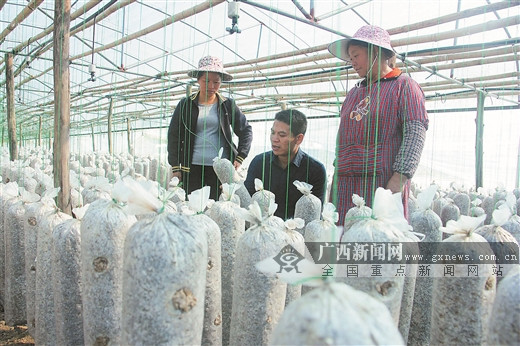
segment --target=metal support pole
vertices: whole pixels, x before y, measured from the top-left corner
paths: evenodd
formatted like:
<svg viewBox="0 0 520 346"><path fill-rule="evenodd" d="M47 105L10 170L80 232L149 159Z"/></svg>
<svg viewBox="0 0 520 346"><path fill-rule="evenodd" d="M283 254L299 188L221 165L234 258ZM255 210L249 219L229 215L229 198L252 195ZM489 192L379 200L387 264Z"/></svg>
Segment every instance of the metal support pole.
<svg viewBox="0 0 520 346"><path fill-rule="evenodd" d="M107 133L108 139L108 147L110 155L114 154L113 153L112 134L112 125L113 105L113 98L110 98L110 101L108 113L108 135Z"/></svg>
<svg viewBox="0 0 520 346"><path fill-rule="evenodd" d="M96 151L95 146L95 141L94 130L94 126L91 122L91 135L92 147L92 151L94 152Z"/></svg>
<svg viewBox="0 0 520 346"><path fill-rule="evenodd" d="M516 158L516 172L515 187L518 189L520 186L520 138L518 138L518 155Z"/></svg>
<svg viewBox="0 0 520 346"><path fill-rule="evenodd" d="M7 110L8 137L9 139L9 152L11 161L18 159L18 151L16 135L16 129L15 106L15 99L14 95L15 91L13 69L13 54L7 53L5 58L6 70L6 88Z"/></svg>
<svg viewBox="0 0 520 346"><path fill-rule="evenodd" d="M131 140L131 127L130 118L128 118L126 119L127 125L127 136L128 152L129 154L134 155L134 152Z"/></svg>
<svg viewBox="0 0 520 346"><path fill-rule="evenodd" d="M41 139L42 141L42 117L41 115L39 116L38 131L37 145L40 149L42 145Z"/></svg>
<svg viewBox="0 0 520 346"><path fill-rule="evenodd" d="M484 103L486 95L482 92L477 92L477 106L476 129L475 160L476 188L483 186L483 137L484 123L483 119L484 111Z"/></svg>

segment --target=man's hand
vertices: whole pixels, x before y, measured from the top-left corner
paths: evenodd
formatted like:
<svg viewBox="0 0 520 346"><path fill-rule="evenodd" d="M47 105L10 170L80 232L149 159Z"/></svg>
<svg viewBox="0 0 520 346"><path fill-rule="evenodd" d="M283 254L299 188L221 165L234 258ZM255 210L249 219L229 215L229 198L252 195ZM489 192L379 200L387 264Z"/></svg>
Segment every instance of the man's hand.
<svg viewBox="0 0 520 346"><path fill-rule="evenodd" d="M407 177L399 173L395 172L394 173L388 182L386 188L390 190L394 193L402 192L403 188L403 186L407 183L408 179Z"/></svg>
<svg viewBox="0 0 520 346"><path fill-rule="evenodd" d="M239 162L235 160L233 164L233 165L236 171L237 170L239 170L237 169L241 166L241 162L240 164Z"/></svg>

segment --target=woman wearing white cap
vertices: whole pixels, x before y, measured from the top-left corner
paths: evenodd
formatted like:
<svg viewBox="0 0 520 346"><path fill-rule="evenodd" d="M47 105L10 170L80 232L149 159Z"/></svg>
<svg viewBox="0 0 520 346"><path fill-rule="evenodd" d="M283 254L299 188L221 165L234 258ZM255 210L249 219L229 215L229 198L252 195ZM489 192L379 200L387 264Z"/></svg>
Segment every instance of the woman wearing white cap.
<svg viewBox="0 0 520 346"><path fill-rule="evenodd" d="M364 197L367 205L371 206L373 196L377 187L389 188L393 193L402 192L404 215L408 217L408 201L410 181L419 163L424 143L428 122L424 94L418 83L395 67L395 55L388 32L376 26L367 25L359 29L351 39L344 39L331 43L328 48L333 55L350 63L354 69L362 79L348 92L341 108L340 126L338 131L334 181L331 198L340 216L338 224L343 225L346 211L354 206L352 199L353 193Z"/></svg>
<svg viewBox="0 0 520 346"><path fill-rule="evenodd" d="M233 162L235 169L239 167L249 152L252 140L252 129L233 99L225 97L218 92L222 81L232 81L232 76L224 71L222 62L218 57L207 56L200 59L197 69L188 72L188 76L196 78L200 88L196 93L182 99L176 107L169 126L168 135L168 161L172 168L173 177L178 177L183 183L183 187L187 194L204 186L211 186L211 192L210 197L216 200L219 194L220 183L212 167L213 159L218 156L219 148L224 148L222 158L226 158ZM232 131L238 136L238 145L234 144L232 140Z"/></svg>

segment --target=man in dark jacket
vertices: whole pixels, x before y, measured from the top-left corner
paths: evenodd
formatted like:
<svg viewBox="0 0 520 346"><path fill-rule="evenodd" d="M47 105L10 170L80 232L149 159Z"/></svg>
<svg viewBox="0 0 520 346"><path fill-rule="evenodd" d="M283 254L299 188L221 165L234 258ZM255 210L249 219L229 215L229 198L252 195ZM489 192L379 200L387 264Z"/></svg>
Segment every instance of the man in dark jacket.
<svg viewBox="0 0 520 346"><path fill-rule="evenodd" d="M294 217L295 204L302 195L293 183L296 180L307 183L313 186L312 193L319 198L323 205L326 188L326 171L324 165L301 150L300 146L306 133L307 123L306 115L297 110L292 109L279 112L275 115L270 137L272 150L255 156L249 165L247 177L244 184L250 194L255 194L255 178L262 180L265 189L275 194L275 201L278 206L274 215L287 219Z"/></svg>

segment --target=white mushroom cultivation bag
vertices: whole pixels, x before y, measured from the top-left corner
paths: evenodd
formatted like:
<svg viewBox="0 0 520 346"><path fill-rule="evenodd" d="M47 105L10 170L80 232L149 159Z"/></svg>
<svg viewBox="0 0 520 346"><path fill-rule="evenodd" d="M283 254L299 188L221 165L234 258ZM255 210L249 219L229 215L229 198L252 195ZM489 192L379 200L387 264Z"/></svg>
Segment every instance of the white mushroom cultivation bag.
<svg viewBox="0 0 520 346"><path fill-rule="evenodd" d="M304 233L304 240L310 247L312 243L321 243L338 242L340 238L342 230L336 226L336 223L339 219L339 215L335 210L335 206L331 203L325 203L323 207L322 218L321 220L314 220L305 226ZM308 285L304 285L302 288L302 295L313 289ZM309 248L305 247L305 258L310 258Z"/></svg>
<svg viewBox="0 0 520 346"><path fill-rule="evenodd" d="M44 194L42 202L39 198L37 202L31 203L28 202L25 207L26 211L24 215L25 256L26 290L26 301L27 325L30 335L35 336L35 306L36 272L37 240L38 230L40 229L42 221L46 214L50 213L54 207L54 205L46 202L45 197L53 190L47 190Z"/></svg>
<svg viewBox="0 0 520 346"><path fill-rule="evenodd" d="M5 253L5 294L3 297L4 318L6 325L11 326L25 323L26 318L26 286L24 246L24 236L23 223L25 211L24 202L20 194L4 202L4 231ZM22 187L20 190L22 195L27 194L31 194Z"/></svg>
<svg viewBox="0 0 520 346"><path fill-rule="evenodd" d="M441 267L434 277L432 308L431 337L431 344L460 344L471 345L482 344L486 342L487 324L495 296L496 278L493 274L492 263L486 262L477 264L473 262L474 271L468 272L468 261L472 265L471 259L477 259L481 256L491 258L493 252L488 242L481 236L473 231L485 220L486 216L472 217L462 215L458 221L451 220L441 230L452 235L442 242L442 253L443 257L438 263ZM447 264L452 265L453 275L443 275Z"/></svg>
<svg viewBox="0 0 520 346"><path fill-rule="evenodd" d="M423 241L428 242L437 242L442 240L442 233L439 228L443 226L440 218L431 208L438 186L436 185L430 185L428 188L420 192L417 197L417 203L418 209L410 215L410 223L414 231L423 234L425 237Z"/></svg>
<svg viewBox="0 0 520 346"><path fill-rule="evenodd" d="M135 180L131 176L127 176L122 179L122 181L134 181L138 183L143 189L149 193L152 197L161 201L165 212L176 212L178 208L176 203L172 201L171 197L175 192L167 190L163 188L155 181L145 179ZM155 217L157 213L154 211L150 211L139 207L137 211L132 209L138 208L134 205L131 204L127 205L127 209L130 213L135 214L137 220L148 217ZM121 193L121 198L125 198L122 195ZM132 190L126 191L128 192Z"/></svg>
<svg viewBox="0 0 520 346"><path fill-rule="evenodd" d="M168 190L171 194L170 196L170 200L175 203L184 202L186 199L186 195L185 191L179 184L180 182L178 177L173 177L170 181L168 186Z"/></svg>
<svg viewBox="0 0 520 346"><path fill-rule="evenodd" d="M515 195L512 193L508 193L505 198L501 201L502 203L497 202L497 208L493 211L492 216L492 221L494 224L503 225L513 217L517 216L517 205L516 207L517 201Z"/></svg>
<svg viewBox="0 0 520 346"><path fill-rule="evenodd" d="M501 227L509 232L517 241L520 245L520 216L517 214L513 214ZM516 205L517 210L520 210L520 199L518 199L517 202L517 207Z"/></svg>
<svg viewBox="0 0 520 346"><path fill-rule="evenodd" d="M285 220L285 231L287 235L287 241L289 245L293 247L300 256L304 256L306 250L304 237L297 229L304 229L305 223L304 219L297 218L292 219ZM286 306L293 301L297 299L301 296L302 292L302 284L287 284L287 290L285 304Z"/></svg>
<svg viewBox="0 0 520 346"><path fill-rule="evenodd" d="M239 185L239 187L236 191L236 195L238 195L240 199L241 207L246 209L251 203L251 196L245 187L243 183L243 179L238 173L229 159L222 158L223 148L220 148L218 156L213 159L213 168L217 176L221 183L229 183L227 184L235 183Z"/></svg>
<svg viewBox="0 0 520 346"><path fill-rule="evenodd" d="M319 220L322 210L322 204L319 198L312 194L312 185L301 181L295 180L293 183L296 187L303 195L303 196L299 198L295 205L295 209L294 218L299 218L303 220L305 225L315 220ZM303 235L304 231L303 228L296 229Z"/></svg>
<svg viewBox="0 0 520 346"><path fill-rule="evenodd" d="M324 273L322 266L304 258L295 258L294 253L287 252L284 256L283 266L280 270L274 258L264 260L257 264L257 268L268 275L273 275L290 284L302 283L306 286L315 287L312 291L303 295L287 306L274 330L270 345L401 345L405 344L386 306L374 298L345 284L335 282L334 277Z"/></svg>
<svg viewBox="0 0 520 346"><path fill-rule="evenodd" d="M451 198L446 198L447 204L442 207L440 215L441 220L444 227L446 226L448 221L452 220L457 221L461 215L460 211L458 207L453 201ZM442 235L445 236L446 234Z"/></svg>
<svg viewBox="0 0 520 346"><path fill-rule="evenodd" d="M56 326L56 343L59 345L79 345L84 342L83 325L81 287L81 278L80 229L81 223L79 219L67 219L54 227L52 234L52 255L53 267L52 277L54 297L55 322ZM80 218L81 211L74 209L75 215Z"/></svg>
<svg viewBox="0 0 520 346"><path fill-rule="evenodd" d="M96 200L101 198L108 199L112 198L110 194L111 192L112 186L107 178L103 177L96 177L92 178L85 183L84 188L81 193L82 195L84 204L90 204Z"/></svg>
<svg viewBox="0 0 520 346"><path fill-rule="evenodd" d="M19 188L18 183L14 182L10 182L6 184L0 184L0 218L1 216L0 225L0 298L2 301L2 305L5 304L5 258L5 234L7 230L7 220L6 216L8 207L10 207L10 203L8 201L19 196Z"/></svg>
<svg viewBox="0 0 520 346"><path fill-rule="evenodd" d="M84 340L86 345L99 344L122 344L121 334L123 279L123 254L125 239L129 228L137 221L135 216L127 213L116 195L113 199L98 198L90 204L82 220L80 229L81 237L81 270L82 284Z"/></svg>
<svg viewBox="0 0 520 346"><path fill-rule="evenodd" d="M436 193L438 188L435 184L430 186L417 194L417 203L418 209L414 212L410 214L410 223L413 228L414 232L423 234L425 238L421 243L421 255L431 257L435 252L435 245L442 240L442 233L440 230L442 223L440 218L431 208ZM413 304L407 341L411 344L418 345L423 345L429 343L430 337L431 315L433 287L433 277L423 277L417 276L415 284L415 289L413 297Z"/></svg>
<svg viewBox="0 0 520 346"><path fill-rule="evenodd" d="M52 232L57 225L73 217L60 211L55 204L53 199L50 196L46 198L42 198L42 203L47 203L52 206L51 211L42 218L37 234L36 278L35 285L35 343L44 345L53 343L56 339L55 310L54 307L54 286L51 279L53 271L52 250ZM57 196L58 189L54 190Z"/></svg>
<svg viewBox="0 0 520 346"><path fill-rule="evenodd" d="M190 220L196 229L202 230L206 232L208 246L207 255L207 259L206 282L204 304L204 318L202 340L202 345L222 345L222 296L221 273L221 231L217 223L203 213L207 208L210 192L210 187L206 186L201 189L192 192L188 197L191 214ZM187 209L182 212L186 213Z"/></svg>
<svg viewBox="0 0 520 346"><path fill-rule="evenodd" d="M126 200L128 213L147 214L154 211L157 216L143 218L133 225L128 231L124 245L124 258L122 284L122 335L120 345L145 345L149 344L168 345L184 344L189 345L201 344L204 313L204 298L206 282L206 272L208 263L207 238L205 230L200 228L200 224L193 222L192 216L165 211L165 203L146 191L137 183L128 177L114 187L115 192L120 195L122 200Z"/></svg>
<svg viewBox="0 0 520 346"><path fill-rule="evenodd" d="M314 220L309 223L305 225L305 229L304 236L305 242L337 242L340 238L340 231L336 225L336 223L339 219L339 215L335 210L335 206L331 203L325 203L322 214L321 220Z"/></svg>
<svg viewBox="0 0 520 346"><path fill-rule="evenodd" d="M256 201L260 208L263 216L267 216L269 213L269 208L275 200L275 196L274 193L264 189L262 180L255 178L254 182L255 184L255 188L256 192L251 196L251 202Z"/></svg>
<svg viewBox="0 0 520 346"><path fill-rule="evenodd" d="M443 194L441 197L442 191L435 195L436 196L432 204L432 209L440 218L441 214L442 208L449 203L447 199Z"/></svg>
<svg viewBox="0 0 520 346"><path fill-rule="evenodd" d="M375 259L388 260L387 253L391 254L390 244L394 243L397 249L394 256L382 268L386 271L379 276L372 276L370 266L367 261L366 252L353 254L352 259L361 265L357 278L348 274L348 265L338 265L337 280L345 283L355 288L365 292L377 299L387 306L397 326L398 325L401 313L401 303L404 291L413 298L413 288L405 289L405 276L415 276L416 265L405 265L405 254L408 250L407 243L416 245L419 239L410 232L411 228L404 216L400 193L394 194L389 190L378 188L375 193L372 209L372 216L354 223L341 237L341 242L346 244L371 243L375 247L384 247L388 251L378 255ZM414 286L414 281L408 283Z"/></svg>
<svg viewBox="0 0 520 346"><path fill-rule="evenodd" d="M367 294L342 283L328 281L322 285L305 294L287 306L273 333L270 344L275 345L401 345L405 344L395 325L393 320L384 304Z"/></svg>
<svg viewBox="0 0 520 346"><path fill-rule="evenodd" d="M219 198L219 201L230 201L234 203L238 206L240 206L240 199L238 195L236 195L237 190L241 187L237 184L233 183L229 184L227 183L223 183L222 185L222 189L221 194Z"/></svg>
<svg viewBox="0 0 520 346"><path fill-rule="evenodd" d="M366 218L372 216L372 211L370 207L366 206L364 198L354 193L352 197L352 202L355 203L353 207L349 209L345 215L345 219L343 228L343 232L348 231L352 225L358 221Z"/></svg>
<svg viewBox="0 0 520 346"><path fill-rule="evenodd" d="M36 188L38 184L37 180L34 178L35 172L36 171L32 168L27 166L23 168L23 170L21 178L21 182L26 191L33 193L36 193Z"/></svg>
<svg viewBox="0 0 520 346"><path fill-rule="evenodd" d="M455 194L454 194L452 198L454 203L458 207L461 214L462 215L464 215L469 216L471 204L471 200L469 195L467 193L463 192L459 192Z"/></svg>
<svg viewBox="0 0 520 346"><path fill-rule="evenodd" d="M470 209L469 216L476 217L480 216L485 214L485 210L480 206L482 202L482 201L480 198L476 197L471 201L471 205Z"/></svg>
<svg viewBox="0 0 520 346"><path fill-rule="evenodd" d="M237 184L228 184L224 183L220 200L214 203L205 213L219 226L221 237L221 274L222 296L222 343L225 345L229 344L229 335L231 323L231 316L233 292L233 272L235 264L236 251L238 241L245 231L245 221L240 215L240 208L239 199L235 199L234 190Z"/></svg>
<svg viewBox="0 0 520 346"><path fill-rule="evenodd" d="M509 271L507 276L502 280L498 286L496 296L489 321L489 326L487 340L488 345L520 345L520 327L519 329L520 317L520 265L517 265Z"/></svg>
<svg viewBox="0 0 520 346"><path fill-rule="evenodd" d="M235 169L231 161L222 157L223 152L223 148L220 148L219 153L218 151L218 156L213 159L213 168L215 172L221 183L232 183L238 180L237 174Z"/></svg>
<svg viewBox="0 0 520 346"><path fill-rule="evenodd" d="M265 259L276 256L287 244L287 236L282 227L267 223L261 212L260 208L255 201L247 211L242 211L242 217L252 225L240 238L237 247L234 274L233 301L230 336L230 345L265 345L270 343L272 331L284 309L287 284L274 277L267 276L256 268L255 264ZM272 203L270 210L270 216L276 209L276 204Z"/></svg>
<svg viewBox="0 0 520 346"><path fill-rule="evenodd" d="M507 230L503 228L503 225L507 223L513 214L513 207L515 206L516 200L515 196L510 192L506 198L506 202L493 211L492 216L491 224L481 226L476 229L475 233L480 235L486 239L490 244L491 248L496 256L496 264L499 266L501 275L497 275L497 284L501 281L511 267L511 265L501 266L506 263L505 258L511 258L511 255L518 253L519 244L513 235Z"/></svg>
<svg viewBox="0 0 520 346"><path fill-rule="evenodd" d="M38 194L43 197L44 192L50 190L54 187L54 183L52 178L50 175L39 169L35 169L36 172L34 177L37 181L38 182L34 192Z"/></svg>

